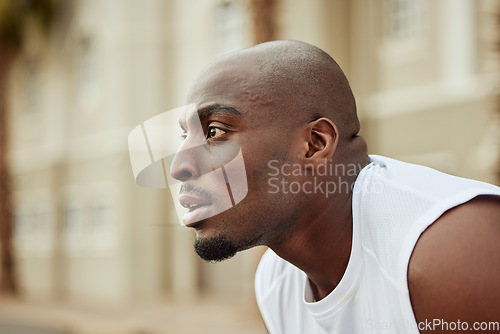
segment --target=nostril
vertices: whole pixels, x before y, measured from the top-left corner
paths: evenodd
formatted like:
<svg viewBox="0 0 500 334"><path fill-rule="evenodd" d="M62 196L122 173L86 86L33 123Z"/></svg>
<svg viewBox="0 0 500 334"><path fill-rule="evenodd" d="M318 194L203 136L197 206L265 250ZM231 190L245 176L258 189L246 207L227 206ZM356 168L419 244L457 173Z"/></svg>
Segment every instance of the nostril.
<svg viewBox="0 0 500 334"><path fill-rule="evenodd" d="M187 169L183 169L174 175L174 178L180 181L186 181L192 178L193 178L193 174L188 170Z"/></svg>
<svg viewBox="0 0 500 334"><path fill-rule="evenodd" d="M177 154L172 162L170 172L171 177L179 181L183 182L196 177L196 168L192 161L186 159L186 156L182 156Z"/></svg>

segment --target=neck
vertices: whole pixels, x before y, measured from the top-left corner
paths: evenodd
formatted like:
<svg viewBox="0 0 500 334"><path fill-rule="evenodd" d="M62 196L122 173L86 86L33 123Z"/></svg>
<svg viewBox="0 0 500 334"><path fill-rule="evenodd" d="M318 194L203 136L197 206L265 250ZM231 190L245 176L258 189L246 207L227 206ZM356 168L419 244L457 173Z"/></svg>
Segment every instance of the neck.
<svg viewBox="0 0 500 334"><path fill-rule="evenodd" d="M277 255L291 263L306 273L310 281L315 299L319 300L325 297L337 286L344 274L351 254L353 221L352 214L352 191L346 192L339 191L335 196L316 198L307 203L304 215L300 220L287 234L283 241L275 245L269 245ZM347 182L354 183L360 170L355 175L346 177ZM366 165L369 160L363 159L359 165L360 169Z"/></svg>

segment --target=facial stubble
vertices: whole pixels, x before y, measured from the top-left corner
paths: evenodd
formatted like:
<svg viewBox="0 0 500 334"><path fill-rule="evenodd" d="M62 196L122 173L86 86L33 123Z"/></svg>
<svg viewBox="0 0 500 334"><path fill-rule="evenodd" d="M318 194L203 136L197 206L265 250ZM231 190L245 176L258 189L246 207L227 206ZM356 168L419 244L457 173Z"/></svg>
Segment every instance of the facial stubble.
<svg viewBox="0 0 500 334"><path fill-rule="evenodd" d="M228 240L224 234L220 234L210 238L197 238L194 244L194 248L199 257L208 262L220 262L231 258L235 256L239 249L229 240Z"/></svg>

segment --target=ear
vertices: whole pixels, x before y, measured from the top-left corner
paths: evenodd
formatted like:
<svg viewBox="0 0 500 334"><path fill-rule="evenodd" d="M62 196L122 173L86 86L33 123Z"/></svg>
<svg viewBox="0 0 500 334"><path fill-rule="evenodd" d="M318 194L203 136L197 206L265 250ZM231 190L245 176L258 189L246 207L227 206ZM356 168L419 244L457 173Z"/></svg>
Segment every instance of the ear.
<svg viewBox="0 0 500 334"><path fill-rule="evenodd" d="M323 164L332 157L336 150L339 137L338 129L332 121L326 118L320 118L310 123L309 123L307 136L308 140L307 145L307 150L304 161L306 162L314 165Z"/></svg>

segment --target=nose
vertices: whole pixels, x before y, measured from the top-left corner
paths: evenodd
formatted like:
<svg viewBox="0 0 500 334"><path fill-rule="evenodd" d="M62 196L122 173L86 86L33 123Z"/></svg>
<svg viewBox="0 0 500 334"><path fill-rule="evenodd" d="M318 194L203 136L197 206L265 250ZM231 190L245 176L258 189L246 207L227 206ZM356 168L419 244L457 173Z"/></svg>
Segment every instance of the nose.
<svg viewBox="0 0 500 334"><path fill-rule="evenodd" d="M207 144L188 147L186 149L183 144L175 155L170 167L170 173L171 177L182 182L192 179L196 179L204 174L211 172L213 169L211 155Z"/></svg>
<svg viewBox="0 0 500 334"><path fill-rule="evenodd" d="M170 169L170 173L171 177L182 182L201 176L197 167L195 154L194 149L197 147L186 149L182 149L182 146L175 155L174 159L172 161Z"/></svg>

